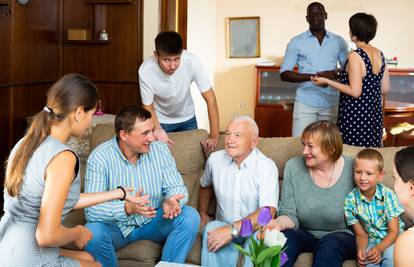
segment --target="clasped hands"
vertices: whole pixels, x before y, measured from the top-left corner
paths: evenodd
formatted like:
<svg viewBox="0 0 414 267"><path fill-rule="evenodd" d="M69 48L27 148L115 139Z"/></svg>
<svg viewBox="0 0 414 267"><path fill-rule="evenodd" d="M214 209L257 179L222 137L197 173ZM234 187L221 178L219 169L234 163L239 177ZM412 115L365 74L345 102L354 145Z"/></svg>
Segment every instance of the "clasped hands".
<svg viewBox="0 0 414 267"><path fill-rule="evenodd" d="M125 211L128 215L137 214L150 218L156 217L156 209L153 207L148 205L150 202L149 197L151 196L148 194L143 195L143 190L141 189L134 195L128 194L125 200ZM162 205L163 213L163 217L167 219L172 219L178 216L181 212L181 207L179 201L184 198L184 194L176 194L164 200Z"/></svg>
<svg viewBox="0 0 414 267"><path fill-rule="evenodd" d="M370 249L370 250L366 252L366 249L364 248L359 249L357 252L357 262L359 267L365 266L368 264L379 264L382 258L382 255L383 251L377 246L375 246Z"/></svg>
<svg viewBox="0 0 414 267"><path fill-rule="evenodd" d="M310 81L314 84L322 87L327 86L328 80L337 80L337 72L334 70L329 70L331 71L326 71L318 72L310 77Z"/></svg>

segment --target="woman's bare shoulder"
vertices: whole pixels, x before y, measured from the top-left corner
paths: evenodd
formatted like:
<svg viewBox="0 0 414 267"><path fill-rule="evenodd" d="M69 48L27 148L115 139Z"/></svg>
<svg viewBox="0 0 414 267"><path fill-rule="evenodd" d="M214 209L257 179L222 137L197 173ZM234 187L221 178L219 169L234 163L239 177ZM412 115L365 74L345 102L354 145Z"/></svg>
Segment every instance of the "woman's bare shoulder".
<svg viewBox="0 0 414 267"><path fill-rule="evenodd" d="M414 231L410 230L408 230L401 234L398 238L395 244L394 250L394 254L395 266L398 267L405 267L412 266L412 264L414 257L412 252L412 248L414 244Z"/></svg>
<svg viewBox="0 0 414 267"><path fill-rule="evenodd" d="M396 242L396 246L398 244L405 245L403 244L412 243L410 244L414 245L414 229L412 229L404 232L399 236Z"/></svg>

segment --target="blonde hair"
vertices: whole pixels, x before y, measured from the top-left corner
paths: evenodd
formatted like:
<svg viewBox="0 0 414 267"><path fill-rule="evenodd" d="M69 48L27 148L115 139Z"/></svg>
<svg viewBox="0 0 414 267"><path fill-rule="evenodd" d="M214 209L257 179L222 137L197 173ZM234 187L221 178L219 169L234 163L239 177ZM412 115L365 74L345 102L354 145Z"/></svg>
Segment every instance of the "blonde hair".
<svg viewBox="0 0 414 267"><path fill-rule="evenodd" d="M81 106L86 112L92 109L96 106L98 99L98 93L96 87L87 77L77 74L67 74L52 85L47 94L47 103L45 108L34 116L30 126L23 139L20 145L16 150L13 157L8 159L6 163L6 169L5 188L10 196L14 197L18 195L23 181L24 173L28 163L34 152L46 138L50 133L51 125L57 122L62 121L72 112Z"/></svg>
<svg viewBox="0 0 414 267"><path fill-rule="evenodd" d="M362 150L356 155L356 159L357 159L376 160L378 164L378 169L380 172L383 171L384 167L384 160L382 155L381 154L381 153L374 149L368 148L366 148Z"/></svg>
<svg viewBox="0 0 414 267"><path fill-rule="evenodd" d="M343 144L342 137L337 126L333 122L322 120L312 123L305 128L302 134L302 141L312 139L320 145L322 152L328 154L330 159L334 161L338 160L342 154L343 150Z"/></svg>

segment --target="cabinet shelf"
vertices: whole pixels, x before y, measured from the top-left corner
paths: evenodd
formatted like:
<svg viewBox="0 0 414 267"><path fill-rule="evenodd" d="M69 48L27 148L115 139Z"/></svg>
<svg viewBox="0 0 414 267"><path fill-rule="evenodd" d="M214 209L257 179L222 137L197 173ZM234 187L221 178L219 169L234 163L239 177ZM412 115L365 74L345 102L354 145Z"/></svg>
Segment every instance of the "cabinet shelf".
<svg viewBox="0 0 414 267"><path fill-rule="evenodd" d="M71 44L88 45L105 45L110 44L110 40L65 40L64 39L63 44Z"/></svg>
<svg viewBox="0 0 414 267"><path fill-rule="evenodd" d="M91 4L132 4L133 2L133 0L86 0L86 3Z"/></svg>

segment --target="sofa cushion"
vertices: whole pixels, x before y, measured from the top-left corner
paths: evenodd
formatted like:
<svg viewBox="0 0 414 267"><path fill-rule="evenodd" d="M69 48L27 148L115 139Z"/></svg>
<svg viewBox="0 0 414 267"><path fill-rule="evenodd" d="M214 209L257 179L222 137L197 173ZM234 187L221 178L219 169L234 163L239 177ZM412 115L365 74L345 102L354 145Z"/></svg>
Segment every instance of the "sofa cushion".
<svg viewBox="0 0 414 267"><path fill-rule="evenodd" d="M291 158L296 156L301 155L302 150L301 139L299 138L291 138L276 137L272 138L260 138L257 147L260 151L275 162L279 172L279 177L283 177L284 172L284 168L287 160Z"/></svg>
<svg viewBox="0 0 414 267"><path fill-rule="evenodd" d="M200 171L197 172L189 174L182 174L182 177L187 189L189 197L187 204L188 205L194 207L196 210L198 207L198 194L200 174L201 176L202 172Z"/></svg>
<svg viewBox="0 0 414 267"><path fill-rule="evenodd" d="M90 150L91 152L100 144L110 139L115 136L115 131L114 124L112 123L102 123L104 124L100 124L96 125L93 129L93 132L89 135L90 141Z"/></svg>
<svg viewBox="0 0 414 267"><path fill-rule="evenodd" d="M287 160L293 157L300 155L302 150L301 141L299 137L295 138L287 137L274 137L270 138L259 138L259 142L257 148L264 154L268 157L272 159L276 164L279 172L279 177L283 177L284 167ZM216 149L213 151L224 149L224 134L221 134ZM212 152L204 154L207 159Z"/></svg>
<svg viewBox="0 0 414 267"><path fill-rule="evenodd" d="M141 262L141 261L148 262L153 262L161 258L162 245L156 243L148 240L142 240L135 242L131 243L117 251L117 255L119 260L131 260Z"/></svg>
<svg viewBox="0 0 414 267"><path fill-rule="evenodd" d="M294 265L294 267L307 267L312 266L313 256L313 254L311 253L301 253L297 259ZM346 260L348 261L343 262L342 267L355 267L357 266L355 261L351 260Z"/></svg>
<svg viewBox="0 0 414 267"><path fill-rule="evenodd" d="M192 130L190 131L172 133L167 134L175 143L171 151L176 163L178 169L181 174L187 174L194 173L203 169L205 164L205 158L203 150L201 143L202 140L208 137L207 131L203 130Z"/></svg>
<svg viewBox="0 0 414 267"><path fill-rule="evenodd" d="M392 189L394 188L393 168L394 162L394 158L395 154L403 147L382 147L384 148L379 148L375 149L380 152L384 159L384 168L385 174L382 183L386 186ZM355 158L356 154L361 150L363 149L362 147L358 147L346 145L344 145L344 149L343 154L350 157Z"/></svg>

